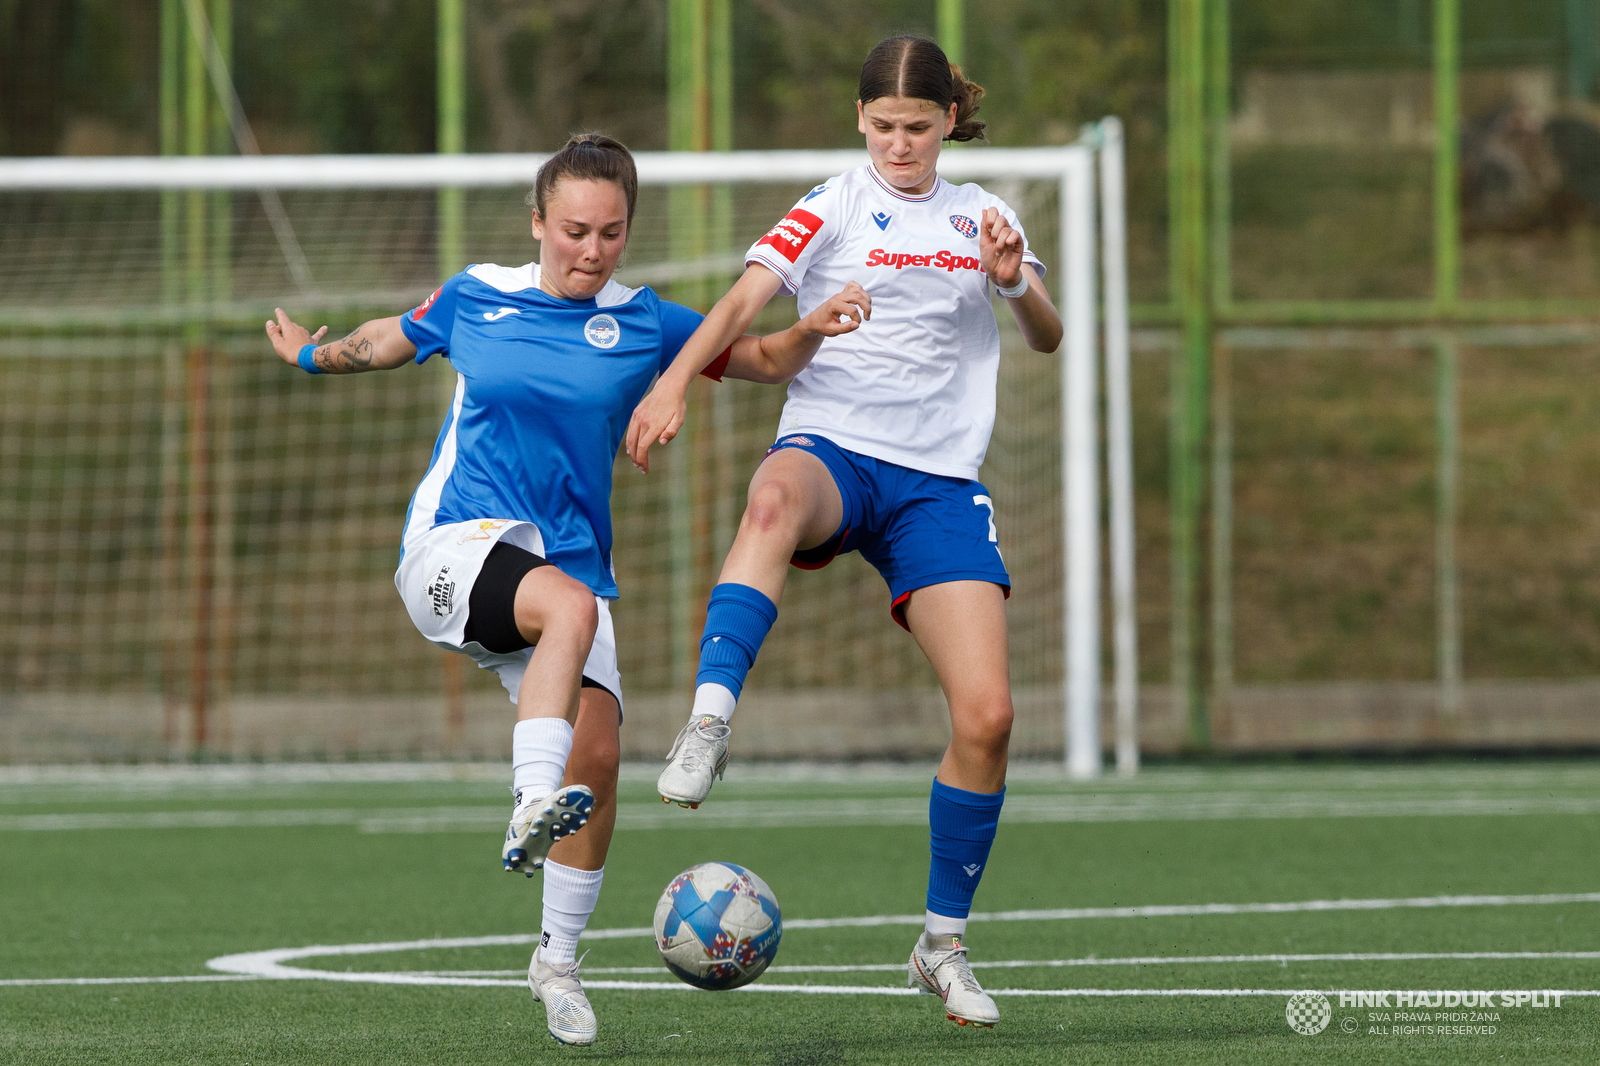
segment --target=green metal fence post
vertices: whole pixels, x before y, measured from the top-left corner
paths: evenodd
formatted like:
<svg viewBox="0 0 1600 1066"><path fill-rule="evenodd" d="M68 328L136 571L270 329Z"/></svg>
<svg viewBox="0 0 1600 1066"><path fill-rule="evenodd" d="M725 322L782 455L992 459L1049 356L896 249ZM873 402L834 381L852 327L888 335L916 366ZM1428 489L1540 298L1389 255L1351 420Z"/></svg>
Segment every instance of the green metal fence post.
<svg viewBox="0 0 1600 1066"><path fill-rule="evenodd" d="M180 534L183 468L183 362L181 336L169 335L164 349L161 454L161 547L162 659L163 739L169 758L181 752L180 620L183 616ZM176 156L182 150L184 26L183 0L161 0L160 16L159 141L162 156ZM182 219L180 194L171 190L160 193L162 302L176 304L182 299L182 275L179 264Z"/></svg>
<svg viewBox="0 0 1600 1066"><path fill-rule="evenodd" d="M1437 662L1441 717L1454 717L1459 711L1461 674L1460 632L1455 555L1456 491L1459 412L1457 350L1454 337L1446 337L1436 344L1437 494L1436 498ZM1460 35L1460 0L1434 0L1435 222L1435 312L1448 315L1458 307L1460 296L1459 111Z"/></svg>
<svg viewBox="0 0 1600 1066"><path fill-rule="evenodd" d="M1211 570L1210 593L1211 619L1211 717L1226 715L1233 682L1232 546L1232 457L1231 352L1221 343L1213 349L1211 392ZM1231 157L1229 139L1231 79L1229 0L1211 0L1207 12L1206 77L1207 144L1209 152L1210 264L1209 294L1213 315L1223 315L1231 302Z"/></svg>
<svg viewBox="0 0 1600 1066"><path fill-rule="evenodd" d="M233 557L235 486L231 357L211 330L207 339L212 419L212 480L211 493L213 521L211 570L213 647L211 735L213 748L227 748L231 742L231 715L230 706L235 626L234 575ZM209 214L211 232L209 253L210 299L219 304L232 300L233 192L222 190L212 193ZM211 0L209 21L212 37L231 76L234 61L233 38L233 0ZM235 152L228 102L212 91L210 105L209 152L224 155Z"/></svg>
<svg viewBox="0 0 1600 1066"><path fill-rule="evenodd" d="M732 388L720 388L711 391L713 454L711 549L714 560L721 560L730 548L736 531L736 487L735 392ZM710 65L710 138L712 151L733 151L733 33L731 0L711 0L709 33ZM719 257L734 251L733 188L723 183L712 189L710 249ZM732 278L717 278L714 286L719 291L727 287Z"/></svg>
<svg viewBox="0 0 1600 1066"><path fill-rule="evenodd" d="M669 631L672 687L680 691L691 683L695 664L694 601L694 473L696 412L694 408L669 453L663 455L667 465L671 582ZM704 151L710 148L709 0L668 0L668 148L675 151ZM704 185L673 186L669 193L670 243L672 259L681 262L702 259L707 253L709 199ZM674 298L705 309L707 284L700 280L674 287Z"/></svg>
<svg viewBox="0 0 1600 1066"><path fill-rule="evenodd" d="M1441 314L1455 310L1460 294L1459 132L1459 0L1434 0L1434 35L1433 76L1435 129L1434 204L1435 310Z"/></svg>
<svg viewBox="0 0 1600 1066"><path fill-rule="evenodd" d="M1455 535L1459 462L1459 355L1457 341L1453 335L1442 335L1435 341L1437 450L1436 455L1436 567L1437 673L1439 684L1439 714L1445 718L1455 718L1459 714L1462 671L1458 576L1455 553Z"/></svg>
<svg viewBox="0 0 1600 1066"><path fill-rule="evenodd" d="M442 154L459 154L465 150L465 98L463 0L437 0L436 57L437 134L436 151ZM441 188L437 195L438 228L437 245L438 272L441 281L463 268L463 191L459 188Z"/></svg>
<svg viewBox="0 0 1600 1066"><path fill-rule="evenodd" d="M436 153L456 155L465 151L465 87L464 0L436 0ZM436 257L438 279L448 278L465 266L464 243L464 190L458 187L441 187L436 194L437 231ZM453 754L462 752L465 722L464 669L460 656L445 653L440 660L445 717L444 747ZM444 360L437 360L444 394L453 400L457 377Z"/></svg>
<svg viewBox="0 0 1600 1066"><path fill-rule="evenodd" d="M185 299L195 311L184 330L188 448L187 560L190 572L190 700L193 754L201 755L207 750L211 687L213 536L211 482L211 389L207 326L202 308L211 297L208 263L207 193L197 190L185 193ZM203 45L192 28L184 36L184 150L190 156L206 155L210 144L209 108L212 92L205 66Z"/></svg>
<svg viewBox="0 0 1600 1066"><path fill-rule="evenodd" d="M959 66L965 65L965 35L964 0L938 0L937 11L937 39L950 62Z"/></svg>
<svg viewBox="0 0 1600 1066"><path fill-rule="evenodd" d="M1201 451L1206 435L1209 366L1212 328L1210 311L1206 147L1207 135L1205 78L1206 0L1169 0L1169 119L1168 162L1171 217L1169 240L1173 296L1181 321L1181 344L1174 352L1171 386L1172 418L1171 459L1172 561L1172 681L1175 700L1189 721L1191 743L1201 749L1210 745L1209 721L1199 671L1199 578L1201 562L1200 513L1204 467Z"/></svg>

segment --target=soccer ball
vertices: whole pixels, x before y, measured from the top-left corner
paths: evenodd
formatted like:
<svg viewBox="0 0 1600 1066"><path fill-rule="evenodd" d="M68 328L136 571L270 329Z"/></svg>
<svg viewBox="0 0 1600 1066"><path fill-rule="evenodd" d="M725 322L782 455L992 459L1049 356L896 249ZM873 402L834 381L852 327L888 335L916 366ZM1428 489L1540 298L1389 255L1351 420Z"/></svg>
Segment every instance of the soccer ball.
<svg viewBox="0 0 1600 1066"><path fill-rule="evenodd" d="M672 879L657 904L654 921L655 943L667 968L683 981L706 990L728 990L745 985L760 975L775 957L783 931L780 910L771 889L757 875L733 863L711 862L694 866Z"/></svg>

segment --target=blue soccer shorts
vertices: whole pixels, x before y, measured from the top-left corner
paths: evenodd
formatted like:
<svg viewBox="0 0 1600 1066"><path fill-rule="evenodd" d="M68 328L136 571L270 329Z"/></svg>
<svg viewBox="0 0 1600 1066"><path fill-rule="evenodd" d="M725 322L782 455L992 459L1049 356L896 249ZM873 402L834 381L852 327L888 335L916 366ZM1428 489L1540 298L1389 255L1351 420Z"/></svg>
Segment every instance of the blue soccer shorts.
<svg viewBox="0 0 1600 1066"><path fill-rule="evenodd" d="M999 549L992 499L987 488L978 481L921 472L844 449L816 434L791 434L780 438L767 453L793 448L811 453L826 465L840 493L844 512L838 531L822 545L795 553L790 562L801 569L820 569L841 554L857 551L879 572L889 587L892 618L905 628L904 608L914 590L959 579L987 581L999 585L1009 598L1010 580Z"/></svg>

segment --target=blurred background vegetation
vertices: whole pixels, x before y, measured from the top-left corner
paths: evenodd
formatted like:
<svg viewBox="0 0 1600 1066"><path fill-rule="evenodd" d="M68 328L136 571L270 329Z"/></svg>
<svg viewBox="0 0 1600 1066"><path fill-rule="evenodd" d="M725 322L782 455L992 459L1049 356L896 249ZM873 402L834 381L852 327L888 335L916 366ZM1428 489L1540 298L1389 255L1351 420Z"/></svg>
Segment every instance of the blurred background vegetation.
<svg viewBox="0 0 1600 1066"><path fill-rule="evenodd" d="M983 112L993 145L1065 144L1101 115L1119 115L1128 127L1131 271L1138 346L1135 366L1142 674L1148 682L1178 681L1197 710L1235 684L1600 678L1600 420L1600 111L1595 102L1600 3L1569 0L970 0L964 22L965 69L988 89ZM266 153L432 152L436 146L436 0L259 0L233 6L234 74L244 106ZM604 129L640 150L668 148L668 0L465 0L466 151L550 151L576 129ZM159 144L160 5L99 0L0 0L0 155L156 154ZM733 0L733 148L856 147L853 89L863 54L889 32L937 33L936 0ZM1459 19L1458 122L1436 122L1440 11ZM1060 666L1051 650L1025 672L1041 684ZM1030 640L1054 648L1053 615ZM1440 221L1443 166L1454 209ZM1182 191L1207 190L1187 209Z"/></svg>

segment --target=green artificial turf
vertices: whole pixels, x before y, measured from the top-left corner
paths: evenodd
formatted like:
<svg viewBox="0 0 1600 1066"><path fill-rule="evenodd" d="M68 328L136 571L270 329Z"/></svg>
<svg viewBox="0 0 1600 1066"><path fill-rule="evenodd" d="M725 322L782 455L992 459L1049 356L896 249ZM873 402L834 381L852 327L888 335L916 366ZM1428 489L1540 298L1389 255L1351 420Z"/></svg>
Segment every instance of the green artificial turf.
<svg viewBox="0 0 1600 1066"><path fill-rule="evenodd" d="M1600 1058L1600 1000L1568 997L1559 1008L1493 1008L1492 1034L1393 1033L1396 1019L1336 1002L1327 1031L1303 1037L1286 1024L1287 989L1600 989L1600 958L1293 960L1085 965L1086 959L1371 953L1600 952L1600 902L974 922L967 939L974 960L1072 963L977 970L989 989L1286 990L1279 995L1000 996L1000 1026L975 1032L946 1023L935 999L881 995L595 989L601 1037L591 1050L557 1047L515 974L527 964L527 945L471 946L298 959L288 965L324 970L470 972L509 982L495 987L402 986L307 979L205 983L0 986L0 1063L492 1063L602 1059L644 1063L923 1063L1592 1062ZM368 781L302 780L283 770L122 771L83 779L0 775L0 979L206 975L208 958L263 949L536 932L539 883L497 869L505 790L497 772L467 771L461 780L402 780L406 767ZM1600 765L1537 763L1149 770L1133 780L1070 785L1049 768L1019 769L976 909L994 911L1600 891ZM713 858L740 862L771 884L788 919L919 914L926 877L926 828L911 823L928 787L924 769L805 770L741 767L698 813L660 806L647 770L629 776L595 929L647 926L660 890L679 869ZM895 925L788 929L776 965L902 965L917 929ZM584 965L592 981L671 982L647 937L595 939ZM903 986L903 973L881 970L766 974L758 985ZM230 825L242 818L334 824ZM813 824L833 811L843 826Z"/></svg>

